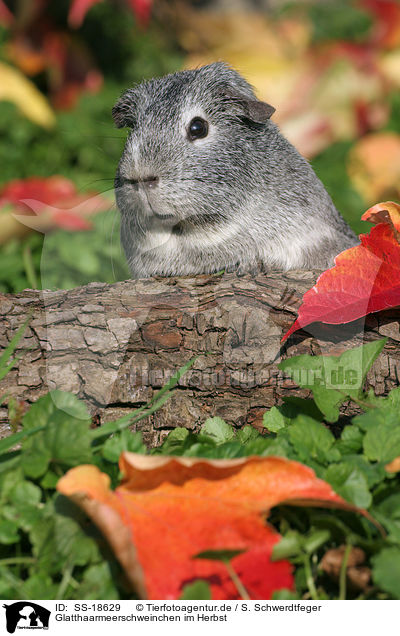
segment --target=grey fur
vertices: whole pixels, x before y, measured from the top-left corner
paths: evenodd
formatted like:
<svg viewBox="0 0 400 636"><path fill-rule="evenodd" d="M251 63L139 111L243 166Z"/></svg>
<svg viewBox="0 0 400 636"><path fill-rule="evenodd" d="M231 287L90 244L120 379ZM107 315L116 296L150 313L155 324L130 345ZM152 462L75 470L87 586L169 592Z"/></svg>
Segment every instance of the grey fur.
<svg viewBox="0 0 400 636"><path fill-rule="evenodd" d="M116 200L122 216L121 239L133 276L138 277L183 275L214 272L224 269L241 273L258 269L326 268L332 265L334 256L357 243L357 238L335 208L330 197L308 163L282 135L276 125L269 118L275 109L257 99L251 86L235 71L223 63L219 62L195 70L183 71L143 83L125 92L112 111L117 127L127 126L131 128L116 174ZM188 140L187 133L189 123L194 117L203 117L209 124L209 134L204 139Z"/></svg>

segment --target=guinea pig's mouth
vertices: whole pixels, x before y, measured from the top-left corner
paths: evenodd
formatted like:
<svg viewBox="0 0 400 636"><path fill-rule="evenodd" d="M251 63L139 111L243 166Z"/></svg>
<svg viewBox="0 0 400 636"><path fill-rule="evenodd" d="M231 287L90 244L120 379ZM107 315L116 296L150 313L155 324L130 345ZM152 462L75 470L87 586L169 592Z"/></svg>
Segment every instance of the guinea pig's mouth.
<svg viewBox="0 0 400 636"><path fill-rule="evenodd" d="M160 213L155 209L154 200L157 190L159 180L155 177L150 177L141 179L137 179L119 176L116 180L115 185L116 188L128 185L134 191L143 195L147 203L147 212L148 216L153 217L161 221L165 221L173 219L176 219L176 215L172 213Z"/></svg>
<svg viewBox="0 0 400 636"><path fill-rule="evenodd" d="M158 213L150 206L152 213L156 218L162 220L166 220L170 219L175 218L175 215L171 214L160 214Z"/></svg>
<svg viewBox="0 0 400 636"><path fill-rule="evenodd" d="M155 210L151 197L152 198L146 187L143 188L143 189L147 202L151 214L159 220L164 221L172 219L176 218L175 217L175 215L171 213L161 214Z"/></svg>

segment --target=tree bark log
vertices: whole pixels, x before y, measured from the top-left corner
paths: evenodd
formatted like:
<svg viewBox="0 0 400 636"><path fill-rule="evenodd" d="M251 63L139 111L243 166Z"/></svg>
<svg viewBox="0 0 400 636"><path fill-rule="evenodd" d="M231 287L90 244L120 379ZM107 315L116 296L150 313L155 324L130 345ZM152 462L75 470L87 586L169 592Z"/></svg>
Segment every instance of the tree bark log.
<svg viewBox="0 0 400 636"><path fill-rule="evenodd" d="M308 392L300 389L279 371L277 365L283 358L304 353L339 354L350 348L384 336L388 337L384 350L368 374L367 385L381 396L400 383L399 309L383 312L359 321L340 326L312 325L308 331L295 333L283 347L279 340L294 320L303 295L315 282L319 272L295 271L286 273L238 277L234 274L196 276L192 278L158 278L123 282L112 285L95 283L68 291L40 291L28 290L16 295L0 295L0 348L5 347L17 330L32 312L29 324L17 351L22 356L0 385L0 395L9 394L0 409L0 433L9 433L7 403L12 398L30 403L52 389L71 391L86 402L97 422L110 421L147 402L178 368L196 355L196 362L180 381L172 398L154 415L138 424L147 442L154 445L171 429L179 425L196 431L209 416L219 416L238 427L248 423L261 428L263 412L289 395L306 396ZM342 409L343 417L350 416L357 410L354 404L345 404Z"/></svg>

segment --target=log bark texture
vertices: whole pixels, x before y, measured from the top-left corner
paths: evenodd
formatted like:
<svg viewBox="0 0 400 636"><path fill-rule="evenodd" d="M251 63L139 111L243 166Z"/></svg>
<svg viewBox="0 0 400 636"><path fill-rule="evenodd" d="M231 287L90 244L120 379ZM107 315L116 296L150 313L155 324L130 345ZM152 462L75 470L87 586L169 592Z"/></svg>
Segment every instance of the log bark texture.
<svg viewBox="0 0 400 636"><path fill-rule="evenodd" d="M180 382L172 398L150 418L137 424L149 444L156 444L174 427L183 426L196 431L209 416L219 416L238 427L248 423L260 428L264 411L289 395L306 396L308 391L301 390L278 370L277 364L286 357L306 353L339 354L350 348L384 336L388 337L384 350L368 374L367 383L378 394L385 394L400 382L400 353L399 310L384 312L347 325L331 326L312 325L308 333L298 332L282 347L279 340L295 319L303 294L314 284L319 272L294 271L241 277L231 274L185 278L161 278L122 282L112 285L97 283L67 291L40 291L28 290L16 295L0 295L0 348L4 348L30 314L30 322L17 350L21 357L13 369L0 384L0 395L9 394L0 410L0 431L3 435L10 431L7 404L11 399L31 403L52 389L71 391L86 402L96 422L110 421L147 402L178 368L194 356L198 359ZM342 410L344 418L356 412L355 404L345 404Z"/></svg>

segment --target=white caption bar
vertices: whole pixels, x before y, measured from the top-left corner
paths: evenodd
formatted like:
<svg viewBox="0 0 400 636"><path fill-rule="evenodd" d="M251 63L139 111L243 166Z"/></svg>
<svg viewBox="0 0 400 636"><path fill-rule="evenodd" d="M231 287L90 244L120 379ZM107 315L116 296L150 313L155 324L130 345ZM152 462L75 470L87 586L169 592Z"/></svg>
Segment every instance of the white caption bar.
<svg viewBox="0 0 400 636"><path fill-rule="evenodd" d="M34 636L66 635L71 636L110 635L111 630L119 636L127 634L159 634L163 636L185 636L190 629L190 635L219 634L231 634L239 630L245 636L249 630L262 630L261 634L286 634L288 629L299 630L294 633L310 636L335 636L353 633L353 629L365 636L376 636L384 625L396 624L400 607L400 601L135 601L44 601L4 601L0 609L0 634L20 636L32 636L32 631L39 632Z"/></svg>

